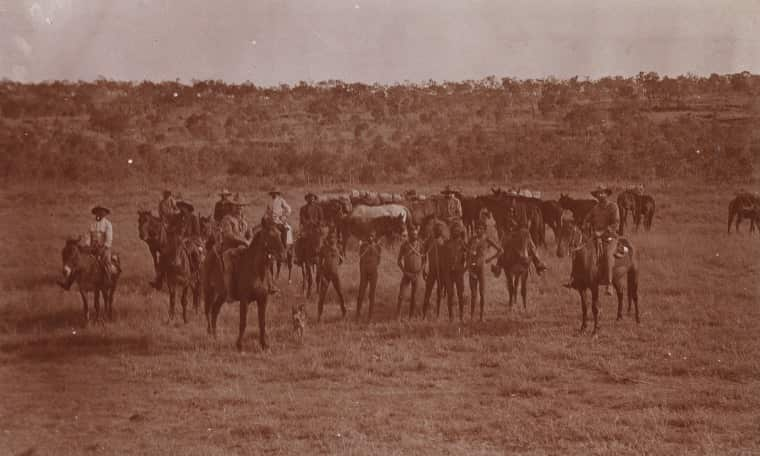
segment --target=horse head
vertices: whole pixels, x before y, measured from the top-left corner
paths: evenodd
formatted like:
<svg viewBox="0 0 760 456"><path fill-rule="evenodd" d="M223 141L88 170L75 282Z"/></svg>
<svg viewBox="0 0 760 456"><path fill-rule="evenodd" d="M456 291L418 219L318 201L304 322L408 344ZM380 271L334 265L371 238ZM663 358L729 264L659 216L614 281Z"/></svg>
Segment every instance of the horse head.
<svg viewBox="0 0 760 456"><path fill-rule="evenodd" d="M150 211L142 210L138 210L138 231L140 239L147 242L151 235L151 229L155 218Z"/></svg>
<svg viewBox="0 0 760 456"><path fill-rule="evenodd" d="M79 238L71 238L67 239L61 253L62 258L63 274L64 278L68 279L70 275L79 269L80 253L80 245L81 237Z"/></svg>
<svg viewBox="0 0 760 456"><path fill-rule="evenodd" d="M283 261L285 251L285 247L282 242L281 233L274 223L272 223L263 218L261 228L254 238L254 240L251 244L251 248L260 247L266 255L268 259L276 261Z"/></svg>
<svg viewBox="0 0 760 456"><path fill-rule="evenodd" d="M567 209L571 200L567 194L560 193L560 198L559 196L558 202L563 209Z"/></svg>

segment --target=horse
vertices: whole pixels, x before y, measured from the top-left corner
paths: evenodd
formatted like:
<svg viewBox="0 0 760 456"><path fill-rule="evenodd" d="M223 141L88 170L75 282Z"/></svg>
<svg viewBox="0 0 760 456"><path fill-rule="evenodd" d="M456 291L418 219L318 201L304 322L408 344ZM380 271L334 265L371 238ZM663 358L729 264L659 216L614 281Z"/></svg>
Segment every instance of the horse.
<svg viewBox="0 0 760 456"><path fill-rule="evenodd" d="M187 323L188 290L193 293L193 308L197 313L202 293L202 270L205 259L205 247L202 238L185 238L176 236L169 240L171 248L164 250L169 252L169 258L163 263L165 277L169 296L169 320L173 320L175 313L175 305L177 293L181 290L181 301L183 322Z"/></svg>
<svg viewBox="0 0 760 456"><path fill-rule="evenodd" d="M279 280L280 275L283 264L287 266L288 272L288 283L292 283L292 270L294 262L294 251L295 242L288 242L296 237L295 232L291 227L290 232L286 237L286 241L284 244L284 249L282 257L277 261L272 263L272 271L271 269L272 276Z"/></svg>
<svg viewBox="0 0 760 456"><path fill-rule="evenodd" d="M577 223L582 223L586 216L597 203L594 199L574 199L565 194L560 194L560 197L558 201L563 210L569 210L573 215L573 220Z"/></svg>
<svg viewBox="0 0 760 456"><path fill-rule="evenodd" d="M148 211L140 210L138 213L138 232L140 239L147 244L153 260L154 268L154 273L158 274L160 262L160 253L163 246L162 231L164 230L161 219L153 215Z"/></svg>
<svg viewBox="0 0 760 456"><path fill-rule="evenodd" d="M730 235L731 230L731 226L735 217L735 230L738 234L740 224L745 218L749 219L751 224L751 228L757 214L758 209L760 209L760 198L747 192L742 192L730 201L728 207L728 232Z"/></svg>
<svg viewBox="0 0 760 456"><path fill-rule="evenodd" d="M623 235L629 213L633 224L640 220L639 209L639 195L633 190L628 189L620 193L617 199L620 221L618 231L618 235Z"/></svg>
<svg viewBox="0 0 760 456"><path fill-rule="evenodd" d="M600 283L603 265L601 259L599 240L584 232L573 222L566 221L562 226L557 249L557 256L563 258L569 251L572 259L572 273L574 287L580 295L582 310L582 324L579 332L583 333L587 326L587 311L588 307L586 291L590 289L592 310L594 321L593 333L596 334L599 328L599 292L598 287ZM639 273L637 256L631 243L624 238L619 238L612 280L612 284L615 289L618 301L617 320L621 320L623 316L623 278L626 282L628 306L627 310L630 315L632 304L634 304L636 322L640 324L638 295Z"/></svg>
<svg viewBox="0 0 760 456"><path fill-rule="evenodd" d="M301 267L302 275L302 293L304 293L308 300L311 296L311 291L316 278L319 286L318 274L319 254L323 237L323 232L322 227L315 226L304 229L301 234L296 240L293 249L296 264Z"/></svg>
<svg viewBox="0 0 760 456"><path fill-rule="evenodd" d="M504 270L509 297L509 309L511 310L517 299L518 290L522 298L523 308L527 310L527 280L530 268L530 259L527 254L528 244L530 237L529 233L523 230L518 230L505 235L502 244L503 252L492 271L497 278L500 270Z"/></svg>
<svg viewBox="0 0 760 456"><path fill-rule="evenodd" d="M360 239L365 239L371 232L375 232L378 238L385 237L387 241L391 243L403 237L407 229L406 220L408 220L408 215L401 214L397 215L383 215L372 218L359 217L353 215L345 217L341 220L338 228L341 235L341 252L345 255L348 240L352 235ZM367 206L356 206L358 208Z"/></svg>
<svg viewBox="0 0 760 456"><path fill-rule="evenodd" d="M203 269L204 309L207 320L207 332L216 338L217 318L223 303L236 301L240 303L239 333L236 344L238 350L243 351L243 338L247 324L248 305L255 300L257 304L259 327L259 341L262 349L268 348L266 333L266 310L269 294L267 272L271 261L280 259L284 250L279 229L267 223L254 234L250 244L240 252L231 264L224 266L220 253L215 250L206 257ZM232 282L229 291L225 286L224 267L232 268Z"/></svg>
<svg viewBox="0 0 760 456"><path fill-rule="evenodd" d="M68 239L62 250L63 275L65 280L72 279L77 283L83 304L85 326L89 320L89 311L86 293L93 292L94 298L95 318L96 322L100 315L100 295L103 295L104 311L110 320L113 320L113 300L121 269L118 255L112 254L111 262L118 270L112 274L108 281L102 261L95 256L91 248L80 245L80 239Z"/></svg>
<svg viewBox="0 0 760 456"><path fill-rule="evenodd" d="M551 228L553 232L555 240L558 239L559 231L562 221L562 214L563 210L558 201L552 200L541 201L541 205L540 207L545 224Z"/></svg>
<svg viewBox="0 0 760 456"><path fill-rule="evenodd" d="M644 227L646 231L650 231L655 211L655 201L653 197L648 195L640 195L638 198L638 210L635 218L636 230L638 231L643 218Z"/></svg>

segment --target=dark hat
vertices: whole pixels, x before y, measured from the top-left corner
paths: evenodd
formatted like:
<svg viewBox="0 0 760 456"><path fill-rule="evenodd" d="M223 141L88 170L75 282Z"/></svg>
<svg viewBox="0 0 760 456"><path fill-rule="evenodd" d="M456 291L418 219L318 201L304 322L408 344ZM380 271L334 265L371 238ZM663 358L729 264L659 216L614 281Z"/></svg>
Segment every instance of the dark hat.
<svg viewBox="0 0 760 456"><path fill-rule="evenodd" d="M176 204L177 208L184 211L190 212L194 212L194 206L188 202L184 201L177 201Z"/></svg>
<svg viewBox="0 0 760 456"><path fill-rule="evenodd" d="M106 215L110 214L110 210L104 207L100 206L95 206L91 211L92 215L97 215L100 213Z"/></svg>
<svg viewBox="0 0 760 456"><path fill-rule="evenodd" d="M166 197L171 196L172 192L169 190L163 190L163 192L162 192L164 197Z"/></svg>
<svg viewBox="0 0 760 456"><path fill-rule="evenodd" d="M226 188L222 190L219 195L222 196L230 196L233 194Z"/></svg>
<svg viewBox="0 0 760 456"><path fill-rule="evenodd" d="M595 197L601 193L604 193L609 196L613 193L611 189L605 185L601 184L599 184L595 189L590 192L592 196L596 196Z"/></svg>
<svg viewBox="0 0 760 456"><path fill-rule="evenodd" d="M455 193L455 190L454 190L448 185L440 192L445 195Z"/></svg>
<svg viewBox="0 0 760 456"><path fill-rule="evenodd" d="M274 188L271 188L268 192L269 195L281 195L281 193L278 189Z"/></svg>
<svg viewBox="0 0 760 456"><path fill-rule="evenodd" d="M317 195L311 192L308 192L304 197L307 202L311 200L317 200Z"/></svg>

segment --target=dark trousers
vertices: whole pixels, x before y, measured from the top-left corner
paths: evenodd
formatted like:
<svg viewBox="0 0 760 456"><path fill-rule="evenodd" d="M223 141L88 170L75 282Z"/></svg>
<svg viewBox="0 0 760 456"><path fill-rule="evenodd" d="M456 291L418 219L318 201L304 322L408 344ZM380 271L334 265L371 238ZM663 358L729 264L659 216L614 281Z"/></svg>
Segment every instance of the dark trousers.
<svg viewBox="0 0 760 456"><path fill-rule="evenodd" d="M485 301L485 275L484 266L480 265L474 267L469 270L469 280L471 304L471 319L474 318L474 313L477 299L479 296L480 304L480 320L483 321L483 316Z"/></svg>
<svg viewBox="0 0 760 456"><path fill-rule="evenodd" d="M423 318L426 317L433 288L437 285L436 294L436 316L439 316L440 311L441 297L441 292L442 282L438 274L434 272L430 272L426 278L425 283L425 290L423 304Z"/></svg>
<svg viewBox="0 0 760 456"><path fill-rule="evenodd" d="M450 321L453 317L453 302L455 289L457 295L459 307L459 316L460 320L463 320L464 299L464 271L450 271L448 274L448 280L446 280L447 296L447 303Z"/></svg>
<svg viewBox="0 0 760 456"><path fill-rule="evenodd" d="M360 282L358 292L356 312L357 321L360 317L363 302L368 286L369 288L369 300L368 319L369 321L372 317L375 301L375 292L378 279L378 274L377 269L360 269Z"/></svg>
<svg viewBox="0 0 760 456"><path fill-rule="evenodd" d="M324 270L321 271L321 286L319 287L318 314L318 321L321 320L325 298L330 284L332 284L338 296L339 301L343 317L346 315L346 311L339 273L333 270L320 268Z"/></svg>
<svg viewBox="0 0 760 456"><path fill-rule="evenodd" d="M420 273L409 273L405 272L402 277L400 285L397 306L397 318L400 318L402 304L404 296L406 293L406 289L411 287L410 304L409 316L412 317L414 314L416 302L416 297L419 281Z"/></svg>

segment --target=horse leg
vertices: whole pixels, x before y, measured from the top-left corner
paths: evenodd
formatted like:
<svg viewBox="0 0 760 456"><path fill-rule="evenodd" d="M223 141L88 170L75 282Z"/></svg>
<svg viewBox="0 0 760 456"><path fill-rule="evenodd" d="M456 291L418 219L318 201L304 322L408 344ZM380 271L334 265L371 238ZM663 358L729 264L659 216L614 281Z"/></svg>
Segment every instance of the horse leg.
<svg viewBox="0 0 760 456"><path fill-rule="evenodd" d="M291 250L288 254L287 258L288 274L288 284L292 284L292 278L293 260L294 262L292 248Z"/></svg>
<svg viewBox="0 0 760 456"><path fill-rule="evenodd" d="M94 319L97 323L100 319L100 293L98 289L96 288L93 293L94 295L94 299L95 317Z"/></svg>
<svg viewBox="0 0 760 456"><path fill-rule="evenodd" d="M628 304L628 311L630 315L631 303L635 304L635 316L637 324L640 323L639 313L638 298L638 271L635 267L628 270L627 284Z"/></svg>
<svg viewBox="0 0 760 456"><path fill-rule="evenodd" d="M211 328L213 337L216 338L217 334L217 326L218 316L225 299L223 295L219 294L221 295L217 296L215 301L213 304L211 324Z"/></svg>
<svg viewBox="0 0 760 456"><path fill-rule="evenodd" d="M247 321L247 315L249 302L244 299L240 301L240 309L239 316L240 314L239 327L239 334L236 342L236 346L239 351L243 352L243 337L246 329Z"/></svg>
<svg viewBox="0 0 760 456"><path fill-rule="evenodd" d="M212 312L213 300L213 295L211 289L204 289L203 295L204 297L204 313L206 318L207 324L207 333L212 334L211 316Z"/></svg>
<svg viewBox="0 0 760 456"><path fill-rule="evenodd" d="M82 300L83 306L84 320L84 324L85 328L88 325L89 321L89 309L87 297L85 293L86 292L84 292L80 290L80 295Z"/></svg>
<svg viewBox="0 0 760 456"><path fill-rule="evenodd" d="M596 335L600 329L599 324L599 315L600 311L599 304L599 291L598 286L593 286L591 290L592 304L592 312L594 319L594 327L592 335Z"/></svg>
<svg viewBox="0 0 760 456"><path fill-rule="evenodd" d="M527 310L527 272L526 272L522 274L521 274L519 278L520 282L522 299L523 305L524 310Z"/></svg>
<svg viewBox="0 0 760 456"><path fill-rule="evenodd" d="M169 314L168 321L173 320L175 312L175 296L176 288L174 283L168 283L169 305Z"/></svg>
<svg viewBox="0 0 760 456"><path fill-rule="evenodd" d="M107 307L107 315L109 320L112 321L114 320L113 311L113 301L115 293L115 283L104 292L104 299L106 303Z"/></svg>
<svg viewBox="0 0 760 456"><path fill-rule="evenodd" d="M510 311L511 311L516 293L515 288L514 279L511 272L505 270L505 276L508 292L509 298L508 307Z"/></svg>
<svg viewBox="0 0 760 456"><path fill-rule="evenodd" d="M623 288L620 277L613 278L613 284L616 294L618 303L616 320L619 321L623 319ZM630 311L630 305L628 310Z"/></svg>
<svg viewBox="0 0 760 456"><path fill-rule="evenodd" d="M182 308L182 313L183 321L185 324L188 322L187 317L187 307L188 301L187 297L188 291L189 286L184 286L182 290L181 302Z"/></svg>
<svg viewBox="0 0 760 456"><path fill-rule="evenodd" d="M727 225L728 230L728 234L732 233L731 232L731 228L733 220L735 215L734 211L730 208L729 207L728 222L728 227Z"/></svg>
<svg viewBox="0 0 760 456"><path fill-rule="evenodd" d="M268 345L266 333L266 320L267 296L263 295L264 296L257 301L258 320L259 326L259 339L262 350L268 349Z"/></svg>
<svg viewBox="0 0 760 456"><path fill-rule="evenodd" d="M582 324L580 329L580 333L584 332L587 326L587 313L588 309L587 296L586 292L583 288L578 290L581 299L582 317Z"/></svg>

